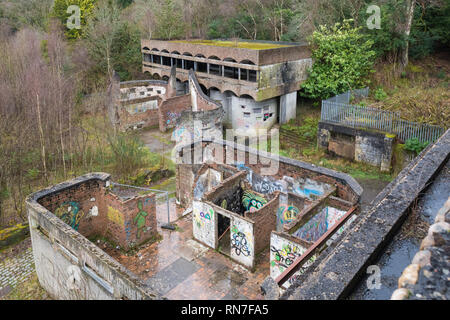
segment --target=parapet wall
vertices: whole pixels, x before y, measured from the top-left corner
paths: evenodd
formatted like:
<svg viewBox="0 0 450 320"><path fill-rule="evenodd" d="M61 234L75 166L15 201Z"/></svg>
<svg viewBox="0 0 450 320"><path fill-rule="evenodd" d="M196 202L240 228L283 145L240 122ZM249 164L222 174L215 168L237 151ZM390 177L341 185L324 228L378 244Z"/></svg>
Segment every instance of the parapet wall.
<svg viewBox="0 0 450 320"><path fill-rule="evenodd" d="M115 299L160 299L160 295L145 287L141 281L85 237L98 233L98 229L106 224L107 217L105 196L105 189L109 183L110 175L102 173L95 173L86 175L35 193L29 196L26 201L29 219L32 243L37 275L40 283L52 297L59 299L82 299L89 300L100 299L104 300Z"/></svg>

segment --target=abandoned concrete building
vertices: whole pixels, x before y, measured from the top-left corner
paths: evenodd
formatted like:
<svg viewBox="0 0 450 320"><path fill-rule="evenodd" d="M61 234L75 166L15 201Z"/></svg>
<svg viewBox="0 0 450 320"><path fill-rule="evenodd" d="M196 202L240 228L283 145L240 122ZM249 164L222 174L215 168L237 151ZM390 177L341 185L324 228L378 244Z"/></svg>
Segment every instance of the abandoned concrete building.
<svg viewBox="0 0 450 320"><path fill-rule="evenodd" d="M450 155L450 129L437 142L429 146L388 185L364 211L360 210L362 187L348 175L302 162L257 151L234 142L219 140L202 140L177 147L176 200L181 205L158 203L154 192L117 187L107 174L89 174L35 193L27 199L34 258L40 283L53 297L67 299L341 299L351 296L362 280L367 266L372 263L395 234L420 194L437 179L435 193L444 197L433 197L439 209L448 198L448 163ZM448 223L441 221L431 232L439 245L445 245ZM271 160L278 162L277 174L268 176L261 174ZM174 232L160 228L167 221L167 207L170 221L179 227ZM111 246L102 245L102 237L115 244ZM443 249L437 248L433 254L441 255ZM234 160L224 165L223 157ZM257 154L257 163L250 159ZM194 151L200 146L201 153Z"/></svg>
<svg viewBox="0 0 450 320"><path fill-rule="evenodd" d="M160 228L166 212L165 204L158 206L155 194L149 191L143 194L132 189L120 188L105 174L90 174L38 192L30 196L27 201L37 273L43 287L54 297L68 299L159 299L165 297L171 299L262 299L260 287L264 279L271 276L277 278L286 271L301 254L311 249L316 256L357 218L359 199L362 189L354 179L344 174L285 158L279 160L279 174L275 176L261 176L261 170L270 159L278 161L274 156L264 153L255 165L249 160L257 151L231 142L215 139L188 144L177 149L177 200L186 210L175 207L170 207L170 219L180 227L178 231L168 231ZM233 165L224 164L217 157L228 152L237 158ZM117 246L103 251L97 246L99 239L105 239ZM194 150L197 144L203 145L203 152L197 156ZM194 162L188 161L189 155L201 157ZM304 265L302 270L296 270L293 279L308 267ZM222 274L222 282L218 285L217 274ZM191 279L204 276L198 283ZM131 255L122 255L131 248ZM163 237L158 241L151 241L159 236ZM288 281L282 288L290 286Z"/></svg>
<svg viewBox="0 0 450 320"><path fill-rule="evenodd" d="M170 76L172 67L176 67L176 92L180 95L187 94L188 88L189 70L194 69L203 92L212 99L221 103L225 112L224 127L236 129L238 134L249 129L269 129L276 123L285 123L296 116L297 93L301 83L307 78L307 69L313 64L308 46L297 43L251 41L209 41L205 40L175 41L142 40L143 66L143 71L166 81Z"/></svg>

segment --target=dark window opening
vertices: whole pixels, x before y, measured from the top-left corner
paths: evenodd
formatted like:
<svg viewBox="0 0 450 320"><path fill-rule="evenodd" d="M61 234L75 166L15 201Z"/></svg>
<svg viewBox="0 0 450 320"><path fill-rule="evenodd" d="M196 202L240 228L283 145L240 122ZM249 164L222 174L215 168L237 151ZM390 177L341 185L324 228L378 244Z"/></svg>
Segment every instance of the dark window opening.
<svg viewBox="0 0 450 320"><path fill-rule="evenodd" d="M167 66L171 66L171 59L172 58L168 57L163 56L163 65Z"/></svg>
<svg viewBox="0 0 450 320"><path fill-rule="evenodd" d="M221 76L221 66L219 65L214 64L210 64L210 74Z"/></svg>
<svg viewBox="0 0 450 320"><path fill-rule="evenodd" d="M206 63L198 62L197 63L197 71L200 72L206 73L207 71L207 65Z"/></svg>
<svg viewBox="0 0 450 320"><path fill-rule="evenodd" d="M238 79L238 69L233 67L229 67L225 66L224 69L224 76L229 78Z"/></svg>
<svg viewBox="0 0 450 320"><path fill-rule="evenodd" d="M257 72L254 70L249 70L249 80L247 81L256 82L257 80Z"/></svg>
<svg viewBox="0 0 450 320"><path fill-rule="evenodd" d="M194 69L194 61L189 60L185 60L184 65L186 70Z"/></svg>

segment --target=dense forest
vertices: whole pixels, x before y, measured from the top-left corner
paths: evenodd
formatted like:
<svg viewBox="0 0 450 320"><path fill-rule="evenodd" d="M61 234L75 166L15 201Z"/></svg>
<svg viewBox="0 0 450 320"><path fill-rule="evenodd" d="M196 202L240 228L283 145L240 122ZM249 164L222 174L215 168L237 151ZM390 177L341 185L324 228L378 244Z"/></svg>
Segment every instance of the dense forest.
<svg viewBox="0 0 450 320"><path fill-rule="evenodd" d="M23 199L35 189L87 172L98 170L112 172L119 181L127 181L141 168L161 165L159 156L148 152L135 135L115 132L105 115L110 79L116 71L122 80L142 79L140 43L141 38L169 39L216 38L233 38L311 43L315 63L308 81L299 89L303 97L316 101L352 88L370 85L378 95L375 100L385 102L386 107L411 106L407 111L413 119L446 126L449 122L448 76L440 66L442 61L448 61L450 14L450 0L250 0L246 1L230 0L0 0L0 226L25 221L26 217ZM67 8L76 4L81 10L81 29L68 29L66 23L70 17ZM374 13L367 8L374 3L380 8L379 28L368 29L367 22ZM435 61L432 67L427 65L427 61Z"/></svg>

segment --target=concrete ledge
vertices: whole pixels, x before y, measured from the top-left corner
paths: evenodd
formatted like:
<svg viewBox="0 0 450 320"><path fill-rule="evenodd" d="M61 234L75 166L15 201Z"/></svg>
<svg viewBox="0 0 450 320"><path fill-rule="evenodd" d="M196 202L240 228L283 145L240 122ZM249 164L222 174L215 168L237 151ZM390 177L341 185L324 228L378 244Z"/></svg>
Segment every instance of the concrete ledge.
<svg viewBox="0 0 450 320"><path fill-rule="evenodd" d="M450 129L434 144L429 146L399 174L397 178L388 185L373 201L370 208L361 214L359 220L340 240L334 247L327 248L316 261L285 293L281 298L297 300L334 299L341 299L346 297L362 277L366 267L374 261L380 252L394 235L406 217L407 210L423 190L428 186L430 182L450 157Z"/></svg>

